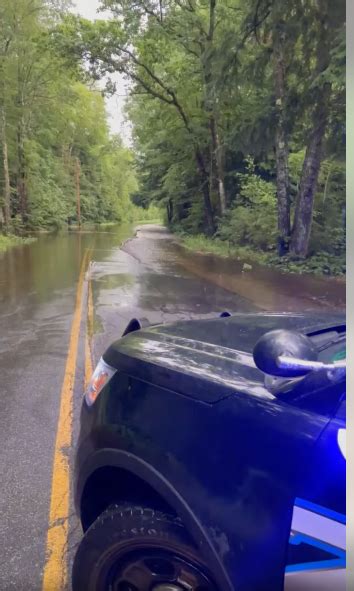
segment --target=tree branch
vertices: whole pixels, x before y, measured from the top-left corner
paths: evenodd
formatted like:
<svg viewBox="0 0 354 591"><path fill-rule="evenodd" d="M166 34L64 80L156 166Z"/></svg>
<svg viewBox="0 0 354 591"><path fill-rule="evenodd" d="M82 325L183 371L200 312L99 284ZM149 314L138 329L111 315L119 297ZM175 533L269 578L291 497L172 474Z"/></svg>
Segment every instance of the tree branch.
<svg viewBox="0 0 354 591"><path fill-rule="evenodd" d="M155 98L156 98L167 104L172 105L174 104L173 98L169 99L149 86L142 78L130 71L124 71L128 76L137 82L145 89L147 93Z"/></svg>
<svg viewBox="0 0 354 591"><path fill-rule="evenodd" d="M132 60L134 64L140 67L146 71L146 72L154 81L159 86L169 95L173 98L175 93L169 88L166 85L151 69L151 68L139 60L133 52L129 50L125 47L120 47L119 50L124 53L128 55Z"/></svg>
<svg viewBox="0 0 354 591"><path fill-rule="evenodd" d="M184 3L180 0L174 0L177 5L183 10L186 10L193 13L195 12L195 7L193 7L191 0L187 0L187 5L183 4Z"/></svg>
<svg viewBox="0 0 354 591"><path fill-rule="evenodd" d="M160 14L157 14L144 3L146 2L142 2L141 5L146 14L153 17L161 26L162 21L161 12L161 1L160 4Z"/></svg>

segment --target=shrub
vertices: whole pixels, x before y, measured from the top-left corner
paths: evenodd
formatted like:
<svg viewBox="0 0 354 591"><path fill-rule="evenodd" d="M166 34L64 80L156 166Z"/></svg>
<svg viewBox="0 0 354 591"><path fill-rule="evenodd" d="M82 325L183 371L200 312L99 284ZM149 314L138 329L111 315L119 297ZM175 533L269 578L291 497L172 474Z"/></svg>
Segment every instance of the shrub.
<svg viewBox="0 0 354 591"><path fill-rule="evenodd" d="M261 250L269 250L275 247L277 232L277 218L276 191L273 183L265 181L255 174L253 160L247 159L247 170L246 174L238 174L240 191L232 208L220 222L218 229L217 236L233 245L252 246Z"/></svg>

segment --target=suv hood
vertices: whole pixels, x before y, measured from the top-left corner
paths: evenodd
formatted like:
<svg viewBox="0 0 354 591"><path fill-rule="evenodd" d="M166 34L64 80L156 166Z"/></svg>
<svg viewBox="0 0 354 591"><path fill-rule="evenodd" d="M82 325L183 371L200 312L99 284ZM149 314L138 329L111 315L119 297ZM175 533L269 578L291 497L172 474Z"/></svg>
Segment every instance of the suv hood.
<svg viewBox="0 0 354 591"><path fill-rule="evenodd" d="M244 314L240 313L229 317L177 322L172 324L152 326L131 333L111 345L104 355L104 359L108 364L137 378L203 401L213 403L235 392L271 399L275 398L264 386L264 374L257 369L253 360L253 349L258 339L268 331L281 328L312 334L345 324L345 317L341 315L316 315L261 313Z"/></svg>

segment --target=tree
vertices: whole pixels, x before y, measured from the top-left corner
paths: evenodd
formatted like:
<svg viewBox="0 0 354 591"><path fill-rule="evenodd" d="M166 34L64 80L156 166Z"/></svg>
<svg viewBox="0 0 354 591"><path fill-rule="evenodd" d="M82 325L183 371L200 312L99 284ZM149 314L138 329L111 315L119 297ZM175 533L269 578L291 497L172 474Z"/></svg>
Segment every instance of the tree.
<svg viewBox="0 0 354 591"><path fill-rule="evenodd" d="M290 193L288 167L288 162L289 152L286 116L286 76L285 53L286 24L283 19L277 15L274 27L273 54L273 61L275 88L275 106L276 116L275 139L276 165L277 192L278 206L278 249L279 255L285 254L289 249L291 229L290 214Z"/></svg>
<svg viewBox="0 0 354 591"><path fill-rule="evenodd" d="M69 2L46 0L3 0L0 9L0 133L2 160L0 171L0 184L4 189L0 197L1 217L8 232L41 227L51 229L59 227L77 217L75 185L75 161L80 160L82 172L80 180L81 212L83 221L99 222L109 220L119 220L130 216L132 211L129 195L135 188L134 176L130 153L125 150L118 139L110 137L103 96L82 67L63 60L52 45L52 30L63 22Z"/></svg>
<svg viewBox="0 0 354 591"><path fill-rule="evenodd" d="M83 63L95 80L119 71L131 81L128 114L133 124L134 147L139 184L138 201L146 205L155 200L165 205L169 222L188 232L202 232L226 236L233 228L240 237L243 220L251 243L267 250L278 247L278 254L304 258L313 254L314 244L320 244L318 219L324 220L319 194L323 189L321 165L327 170L327 159L336 167L343 154L344 96L343 76L345 52L343 48L344 17L343 2L331 3L327 0L255 0L247 5L239 0L149 0L105 0L101 6L112 13L112 20L93 23L69 16L53 32L53 44L70 65ZM293 160L301 161L300 171L293 174ZM253 201L249 194L253 187L259 194L259 199ZM312 222L314 217L316 241L313 239ZM274 187L276 187L276 207L274 207ZM274 239L274 222L278 230ZM343 232L338 220L338 233Z"/></svg>
<svg viewBox="0 0 354 591"><path fill-rule="evenodd" d="M316 39L315 52L315 65L314 78L311 89L311 95L313 99L312 117L313 125L309 135L296 204L294 222L291 243L291 252L295 255L302 257L307 257L310 240L315 196L323 153L323 146L330 116L330 104L332 88L331 80L326 74L330 66L331 54L338 43L338 27L343 27L345 10L343 6L336 6L337 18L332 18L334 13L330 9L330 3L326 0L318 0L315 6Z"/></svg>
<svg viewBox="0 0 354 591"><path fill-rule="evenodd" d="M0 8L0 93L0 138L2 151L3 169L3 175L4 191L1 210L2 218L6 230L8 229L10 221L11 193L8 154L7 129L6 106L6 84L5 77L7 62L11 49L11 45L13 38L13 32L10 25L9 13L7 5L1 5Z"/></svg>
<svg viewBox="0 0 354 591"><path fill-rule="evenodd" d="M211 234L215 231L215 217L212 193L215 183L218 196L218 210L223 215L226 205L223 165L223 149L217 122L217 101L214 59L217 54L215 47L216 12L217 0L211 0L205 9L192 2L170 2L166 4L154 2L136 2L133 7L125 1L108 1L104 3L104 8L110 8L117 17L116 21L106 23L98 22L94 24L82 21L80 26L81 30L76 48L79 54L89 58L94 72L98 75L118 71L129 77L135 85L135 92L142 92L170 107L174 108L194 148L194 157L200 180L200 190L203 194L206 222ZM180 82L187 74L195 84L192 94L188 96ZM201 85L201 92L194 92ZM166 54L169 58L166 65ZM71 30L75 32L75 24Z"/></svg>
<svg viewBox="0 0 354 591"><path fill-rule="evenodd" d="M344 26L345 10L342 2L336 3L335 8L326 0L309 0L302 2L285 3L274 0L257 3L257 10L263 3L263 9L269 7L269 19L265 21L264 30L273 55L275 87L275 109L276 115L275 140L277 183L279 243L283 254L289 249L294 256L306 257L309 248L315 196L323 152L323 146L330 116L330 101L332 83L326 74L331 64L332 55L338 48L340 33ZM298 190L292 228L290 224L290 192L288 170L289 144L292 140L292 134L298 133L299 126L294 117L296 113L305 131L303 139L307 146ZM292 110L291 99L299 105L303 112L299 114L299 109Z"/></svg>

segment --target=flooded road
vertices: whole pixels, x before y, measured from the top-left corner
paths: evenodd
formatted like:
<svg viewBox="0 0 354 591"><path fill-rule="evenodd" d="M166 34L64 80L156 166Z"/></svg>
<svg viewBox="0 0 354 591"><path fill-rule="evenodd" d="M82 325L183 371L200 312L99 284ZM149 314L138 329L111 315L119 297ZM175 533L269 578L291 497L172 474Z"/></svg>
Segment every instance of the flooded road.
<svg viewBox="0 0 354 591"><path fill-rule="evenodd" d="M0 442L0 458L3 476L0 503L0 540L2 551L0 570L0 590L42 589L42 574L46 564L46 543L51 492L53 460L61 394L66 367L80 268L84 255L89 255L83 299L83 309L75 375L73 428L75 437L87 363L85 359L85 335L88 331L91 363L95 363L109 342L121 335L132 316L147 317L150 322L167 322L178 319L214 316L224 310L232 312L264 309L285 311L345 309L345 286L343 282L283 275L256 267L242 274L242 265L203 255L194 255L180 248L163 228L146 226L139 229L135 238L131 239L132 229L128 227L114 228L109 231L87 232L42 236L33 244L19 247L0 255L0 369L1 373ZM74 550L77 524L73 516L69 539L64 552ZM67 558L63 551L63 570Z"/></svg>
<svg viewBox="0 0 354 591"><path fill-rule="evenodd" d="M0 590L40 590L45 556L45 547L50 499L54 444L58 418L59 404L76 295L76 287L82 257L86 249L94 245L99 249L117 247L131 233L129 228L115 234L77 234L50 236L40 236L38 242L16 248L0 255L0 370L1 374L0 439L0 459L2 470L0 505L0 542L2 550L0 564ZM82 389L78 380L78 390Z"/></svg>
<svg viewBox="0 0 354 591"><path fill-rule="evenodd" d="M248 299L260 308L271 311L294 312L318 310L345 310L345 298L346 294L345 283L342 278L331 278L306 275L287 274L271 268L252 263L252 270L243 271L243 262L219 257L210 254L193 253L192 256L183 248L179 246L178 251L179 260L185 269L205 279Z"/></svg>

